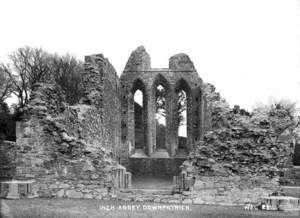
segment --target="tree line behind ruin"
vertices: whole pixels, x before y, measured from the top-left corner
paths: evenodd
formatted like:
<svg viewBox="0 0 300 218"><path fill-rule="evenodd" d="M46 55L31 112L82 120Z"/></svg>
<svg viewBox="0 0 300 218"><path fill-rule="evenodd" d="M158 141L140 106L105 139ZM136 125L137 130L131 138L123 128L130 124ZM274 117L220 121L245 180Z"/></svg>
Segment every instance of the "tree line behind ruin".
<svg viewBox="0 0 300 218"><path fill-rule="evenodd" d="M28 103L30 99L30 94L35 84L52 81L58 84L64 92L68 104L73 105L77 103L83 94L83 89L81 81L81 73L83 69L83 62L68 54L64 55L52 54L40 48L23 47L18 49L8 56L9 61L6 63L0 63L0 105L1 103L0 118L1 125L0 130L0 138L10 140L15 140L15 123L21 116L24 108ZM11 113L6 102L13 97L17 98L17 103L11 106L12 111Z"/></svg>

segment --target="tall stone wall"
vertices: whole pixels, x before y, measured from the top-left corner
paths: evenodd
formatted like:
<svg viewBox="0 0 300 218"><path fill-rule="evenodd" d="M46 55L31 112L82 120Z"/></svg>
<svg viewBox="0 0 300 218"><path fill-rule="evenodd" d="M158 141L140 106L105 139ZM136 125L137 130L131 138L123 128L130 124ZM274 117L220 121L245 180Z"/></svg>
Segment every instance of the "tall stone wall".
<svg viewBox="0 0 300 218"><path fill-rule="evenodd" d="M94 105L99 112L99 117L95 117L95 119L91 119L92 123L98 123L98 125L93 128L83 128L83 131L86 132L85 137L91 141L95 140L101 143L102 146L112 151L114 155L119 156L119 147L121 131L121 123L120 118L121 114L120 95L119 93L120 85L118 76L114 68L106 58L104 58L102 54L95 54L97 55L85 56L85 70L83 78L83 82L85 89L85 98L80 102L84 102L89 105ZM91 134L92 129L95 132Z"/></svg>
<svg viewBox="0 0 300 218"><path fill-rule="evenodd" d="M85 95L78 104L72 106L66 105L64 95L59 86L53 83L36 85L31 94L31 98L22 121L17 126L17 158L15 179L23 180L34 179L33 191L39 196L44 197L66 197L106 198L111 190L115 189L114 170L118 167L116 158L119 145L120 123L119 83L117 75L111 64L101 55L94 55L85 57L85 70L83 74L83 82L85 89Z"/></svg>

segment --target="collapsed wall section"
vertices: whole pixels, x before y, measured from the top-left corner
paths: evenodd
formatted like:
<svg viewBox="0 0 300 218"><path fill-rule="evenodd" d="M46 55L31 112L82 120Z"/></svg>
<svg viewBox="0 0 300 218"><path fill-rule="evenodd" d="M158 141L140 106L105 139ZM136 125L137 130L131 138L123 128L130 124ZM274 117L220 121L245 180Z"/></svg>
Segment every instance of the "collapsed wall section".
<svg viewBox="0 0 300 218"><path fill-rule="evenodd" d="M83 82L85 94L78 105L70 106L66 103L64 95L60 87L53 83L44 83L36 84L31 94L31 98L24 115L23 120L17 124L17 144L16 173L13 179L22 180L31 179L35 181L32 188L35 195L42 197L52 197L95 198L99 199L108 197L111 190L117 187L114 179L116 170L119 169L116 159L119 140L120 126L119 122L120 108L118 89L119 83L117 75L111 64L101 55L94 55L85 57L85 70L83 74Z"/></svg>

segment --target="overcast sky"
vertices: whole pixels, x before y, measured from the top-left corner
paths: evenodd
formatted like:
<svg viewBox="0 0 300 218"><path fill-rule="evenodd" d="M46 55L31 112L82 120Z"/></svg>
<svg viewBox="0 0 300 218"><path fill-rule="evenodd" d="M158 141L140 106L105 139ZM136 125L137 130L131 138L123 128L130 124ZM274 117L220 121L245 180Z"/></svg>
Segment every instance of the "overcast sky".
<svg viewBox="0 0 300 218"><path fill-rule="evenodd" d="M213 83L221 94L231 105L238 104L245 108L250 109L258 102L267 102L272 98L287 98L300 101L300 17L299 0L180 0L109 0L105 1L97 0L69 0L25 0L15 1L9 0L0 2L0 25L1 29L0 40L0 61L6 61L7 54L25 45L41 47L51 52L57 52L61 54L68 52L81 59L86 55L97 53L103 53L114 66L120 75L132 50L143 44L151 57L153 67L167 67L169 57L177 53L183 52L188 54L194 63L201 78L206 82Z"/></svg>

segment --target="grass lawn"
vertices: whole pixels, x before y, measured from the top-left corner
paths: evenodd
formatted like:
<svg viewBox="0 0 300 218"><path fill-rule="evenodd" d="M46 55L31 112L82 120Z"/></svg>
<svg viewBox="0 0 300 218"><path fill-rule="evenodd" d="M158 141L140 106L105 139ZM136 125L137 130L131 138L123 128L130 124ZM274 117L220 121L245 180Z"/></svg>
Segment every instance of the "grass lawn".
<svg viewBox="0 0 300 218"><path fill-rule="evenodd" d="M260 211L246 211L240 207L211 206L205 205L188 205L189 209L184 207L180 210L170 210L166 209L154 210L150 210L149 207L158 206L167 206L168 204L147 203L135 202L106 201L100 200L76 199L23 199L19 200L1 200L0 209L2 217L10 217L33 218L37 217L44 218L78 218L93 217L102 218L113 218L122 217L127 218L131 217L142 218L150 217L161 218L183 218L187 217L202 218L216 217L221 218L256 217L277 217L300 218L300 212L282 212ZM125 210L124 206L139 206L139 208L134 210ZM148 210L144 208L148 206ZM111 209L109 211L105 209Z"/></svg>

